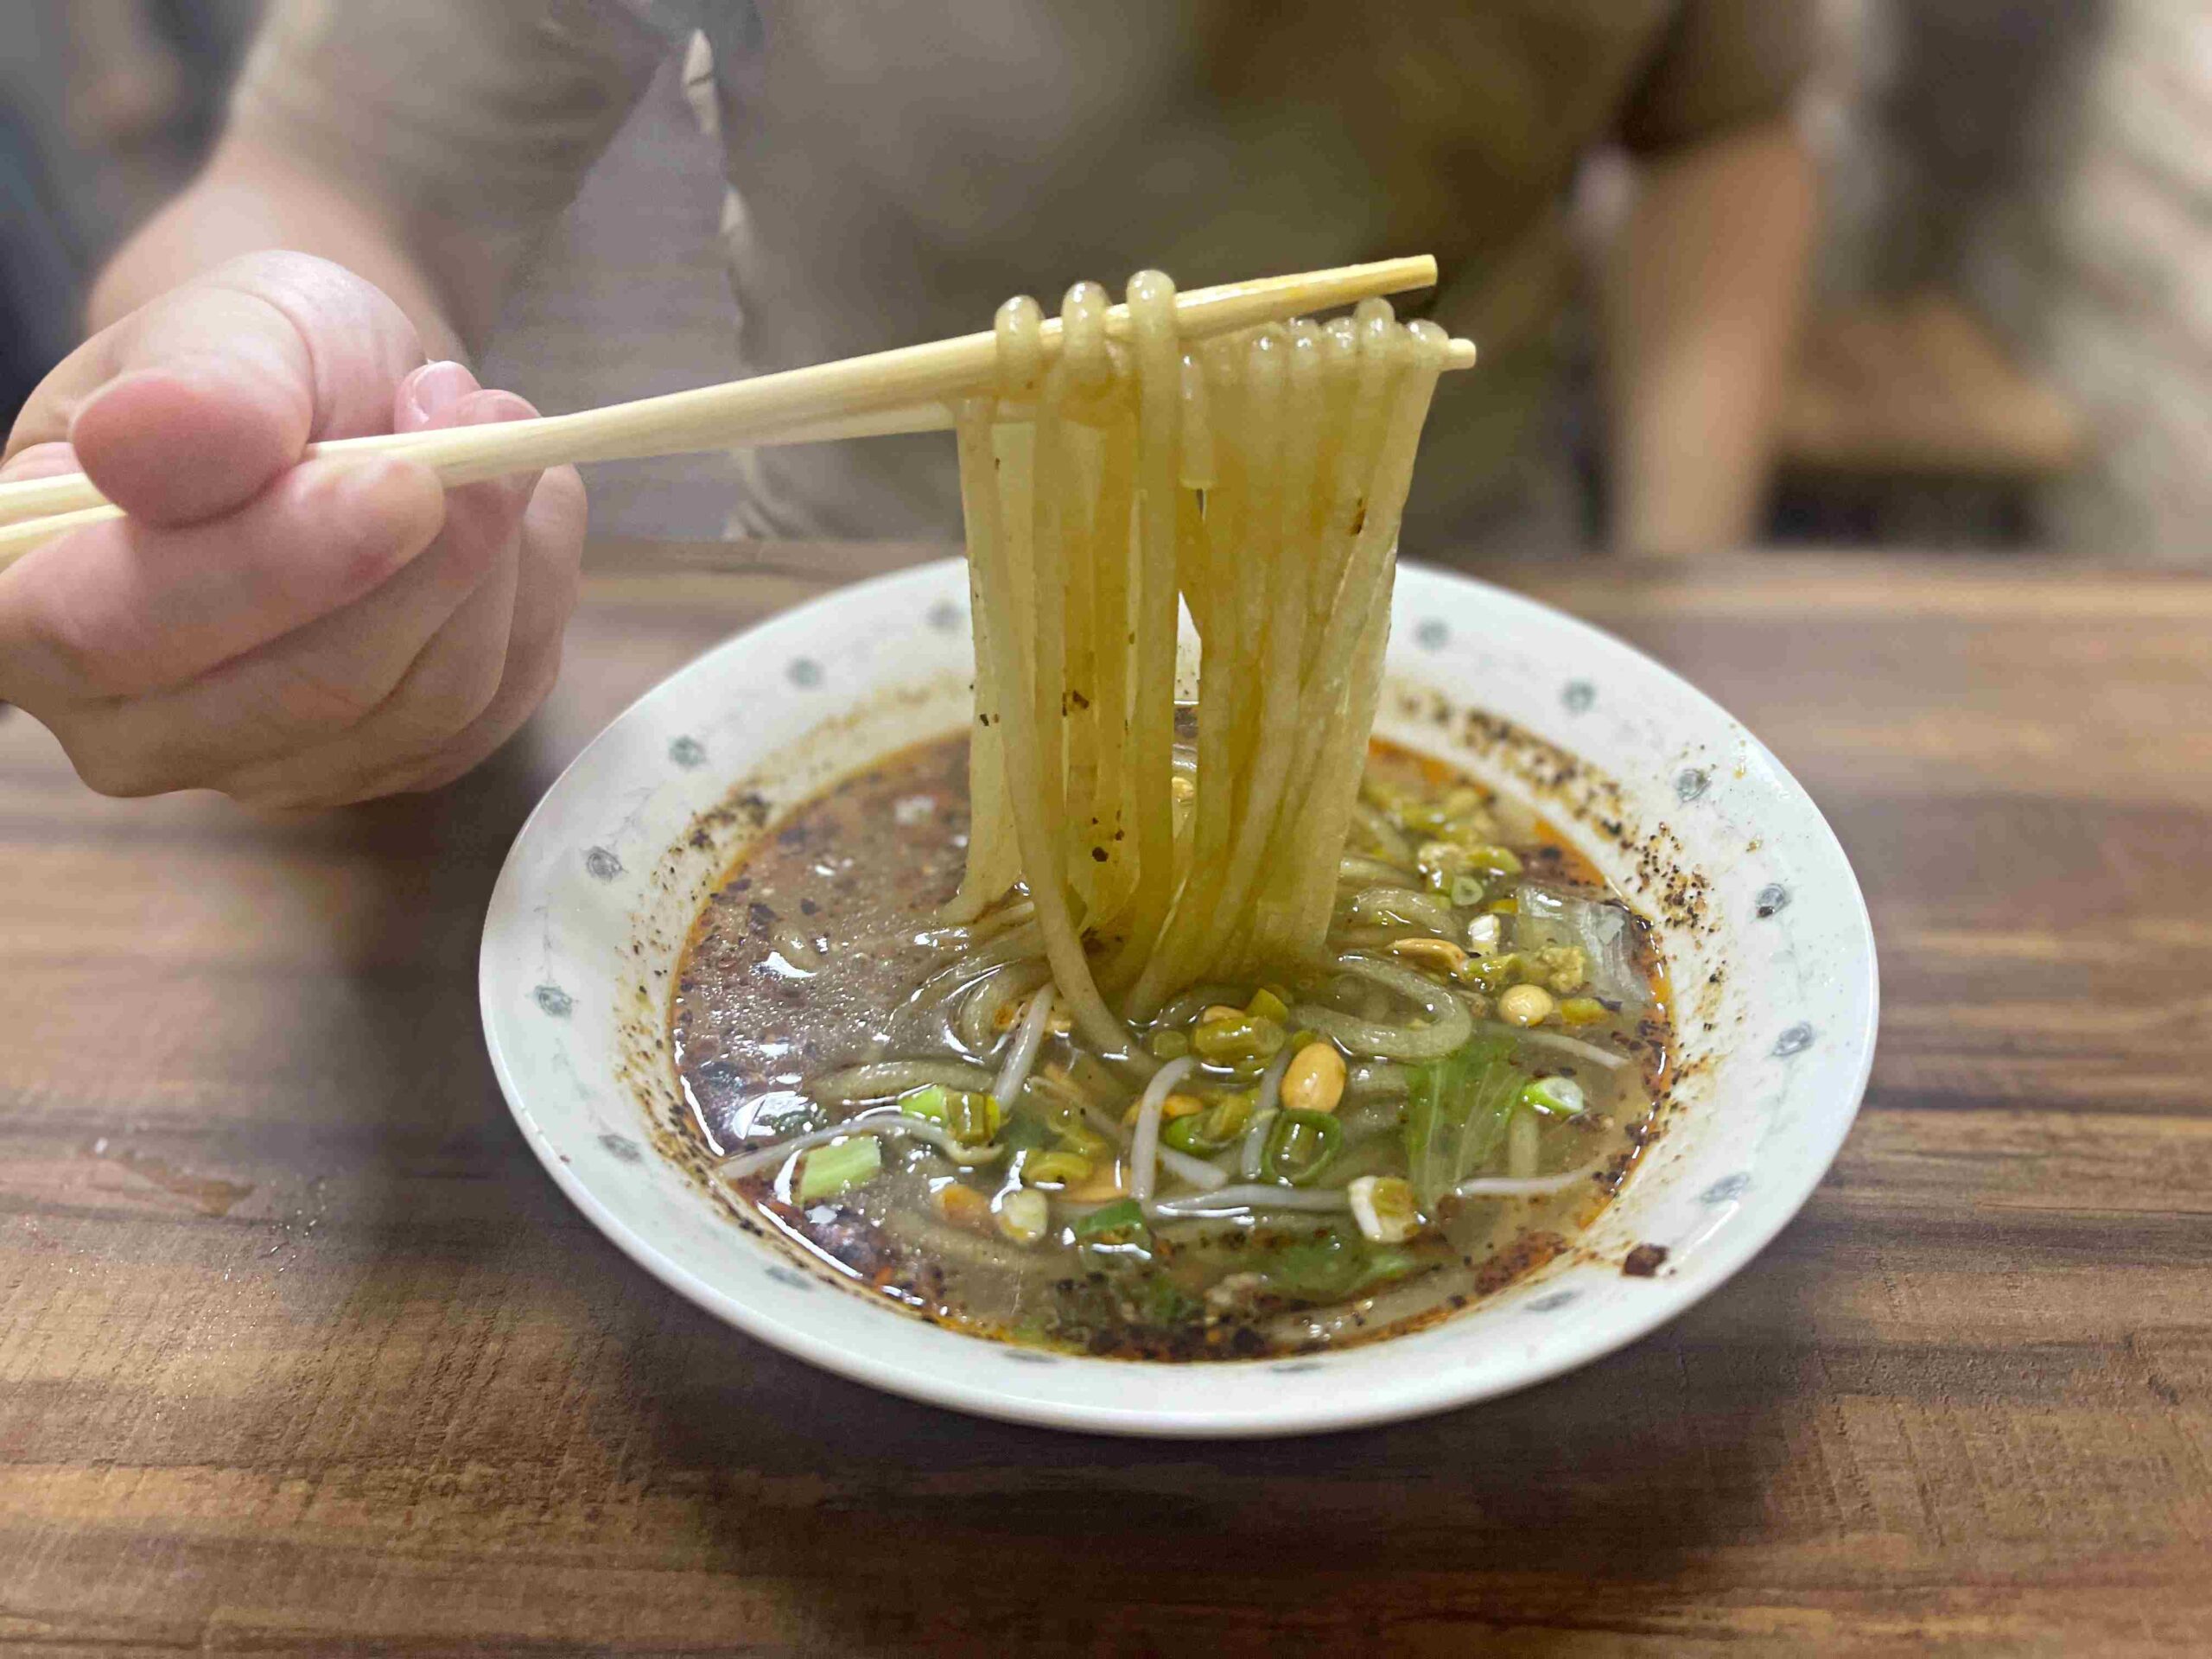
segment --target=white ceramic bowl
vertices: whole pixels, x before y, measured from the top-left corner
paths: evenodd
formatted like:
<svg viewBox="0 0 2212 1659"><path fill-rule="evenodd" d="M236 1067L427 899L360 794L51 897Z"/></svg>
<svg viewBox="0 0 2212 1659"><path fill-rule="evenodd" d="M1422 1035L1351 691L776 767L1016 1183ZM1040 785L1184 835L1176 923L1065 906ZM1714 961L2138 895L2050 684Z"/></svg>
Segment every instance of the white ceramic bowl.
<svg viewBox="0 0 2212 1659"><path fill-rule="evenodd" d="M1542 801L1658 928L1675 988L1681 1071L1669 1126L1586 1241L1608 1262L1561 1262L1438 1326L1318 1357L1174 1366L1044 1354L957 1334L833 1281L739 1224L683 1163L664 1021L673 962L701 899L761 819L887 749L963 725L969 667L964 567L950 560L838 591L732 639L663 683L613 723L555 785L517 840L490 905L480 961L482 1011L493 1062L518 1122L554 1179L607 1236L662 1281L746 1332L840 1374L915 1398L993 1416L1071 1428L1165 1436L1275 1434L1371 1424L1481 1400L1552 1376L1633 1340L1716 1287L1777 1234L1821 1179L1853 1121L1871 1065L1878 1005L1874 946L1859 889L1836 840L1803 791L1743 726L1666 669L1606 635L1529 600L1458 576L1408 565L1400 575L1382 733ZM1658 1274L1629 1278L1615 1265L1636 1243L1665 1247Z"/></svg>

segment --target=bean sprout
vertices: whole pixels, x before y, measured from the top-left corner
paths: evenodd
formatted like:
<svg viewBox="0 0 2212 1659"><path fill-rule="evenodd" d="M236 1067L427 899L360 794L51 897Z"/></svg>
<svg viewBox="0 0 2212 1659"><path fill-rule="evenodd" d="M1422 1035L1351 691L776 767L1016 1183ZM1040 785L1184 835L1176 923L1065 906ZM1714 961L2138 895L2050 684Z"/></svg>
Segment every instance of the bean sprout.
<svg viewBox="0 0 2212 1659"><path fill-rule="evenodd" d="M1522 1028L1486 1024L1483 1029L1503 1034L1509 1033L1525 1042L1556 1049L1610 1069L1619 1069L1630 1064L1629 1057L1578 1039L1543 1028Z"/></svg>
<svg viewBox="0 0 2212 1659"><path fill-rule="evenodd" d="M992 1090L1003 1110L1010 1112L1017 1103L1039 1051L1051 1015L1054 990L1049 981L1032 995Z"/></svg>
<svg viewBox="0 0 2212 1659"><path fill-rule="evenodd" d="M1348 1211L1350 1199L1341 1189L1300 1188L1255 1184L1225 1185L1211 1192L1157 1201L1150 1205L1148 1213L1171 1219L1230 1214L1240 1211L1281 1210L1319 1213Z"/></svg>
<svg viewBox="0 0 2212 1659"><path fill-rule="evenodd" d="M1131 1166L1128 1182L1128 1195L1141 1204L1149 1199L1154 1185L1161 1114L1165 1099L1177 1084L1195 1067L1195 1061L1188 1056L1165 1064L1149 1082L1141 1101L1131 1148Z"/></svg>
<svg viewBox="0 0 2212 1659"><path fill-rule="evenodd" d="M1603 1173L1608 1160L1599 1160L1555 1175L1528 1178L1481 1177L1464 1180L1452 1190L1463 1198L1549 1196L1569 1189Z"/></svg>
<svg viewBox="0 0 2212 1659"><path fill-rule="evenodd" d="M1228 1175L1214 1164L1162 1144L1155 1149L1160 1167L1173 1173L1187 1184L1204 1191L1217 1190L1228 1182Z"/></svg>
<svg viewBox="0 0 2212 1659"><path fill-rule="evenodd" d="M780 1172L796 1155L815 1147L861 1135L899 1136L925 1141L963 1167L989 1162L998 1154L999 1147L980 1147L963 1143L940 1126L923 1119L907 1116L887 1106L734 1158L715 1167L714 1174L724 1182L737 1183L772 1167Z"/></svg>
<svg viewBox="0 0 2212 1659"><path fill-rule="evenodd" d="M1257 1180L1262 1173L1264 1163L1264 1150L1270 1129L1278 1112L1271 1110L1255 1115L1241 1144L1238 1160L1241 1173L1247 1182Z"/></svg>
<svg viewBox="0 0 2212 1659"><path fill-rule="evenodd" d="M914 1089L933 1085L966 1090L988 1090L993 1083L991 1074L982 1068L950 1061L897 1060L875 1062L853 1066L809 1080L803 1091L819 1103L830 1105L887 1100Z"/></svg>

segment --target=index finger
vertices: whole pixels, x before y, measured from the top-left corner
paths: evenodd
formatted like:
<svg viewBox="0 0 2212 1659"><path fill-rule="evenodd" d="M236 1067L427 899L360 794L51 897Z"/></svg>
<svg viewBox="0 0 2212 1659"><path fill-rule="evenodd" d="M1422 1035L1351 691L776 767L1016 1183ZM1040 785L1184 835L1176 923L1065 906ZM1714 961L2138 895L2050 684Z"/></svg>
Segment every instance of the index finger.
<svg viewBox="0 0 2212 1659"><path fill-rule="evenodd" d="M445 498L436 476L416 461L380 459L311 461L294 468L240 511L207 524L167 528L121 518L91 525L40 548L0 575L0 661L57 695L75 698L122 698L182 683L353 601L382 584L429 545L444 521Z"/></svg>
<svg viewBox="0 0 2212 1659"><path fill-rule="evenodd" d="M100 491L137 519L176 525L213 518L243 505L292 464L309 441L387 430L394 386L423 357L412 324L385 295L340 267L302 255L270 252L238 258L153 300L86 341L41 383L14 427L9 448L67 438Z"/></svg>

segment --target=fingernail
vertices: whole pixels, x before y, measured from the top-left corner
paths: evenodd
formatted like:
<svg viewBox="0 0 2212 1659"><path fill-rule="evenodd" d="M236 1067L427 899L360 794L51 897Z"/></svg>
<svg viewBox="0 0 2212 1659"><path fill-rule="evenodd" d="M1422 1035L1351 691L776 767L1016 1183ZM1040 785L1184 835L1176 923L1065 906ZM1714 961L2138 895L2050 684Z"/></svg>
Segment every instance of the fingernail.
<svg viewBox="0 0 2212 1659"><path fill-rule="evenodd" d="M0 481L20 482L75 473L80 469L70 445L63 442L55 441L29 444L0 463Z"/></svg>
<svg viewBox="0 0 2212 1659"><path fill-rule="evenodd" d="M494 389L469 394L454 414L454 425L491 424L537 418L537 410L514 392Z"/></svg>
<svg viewBox="0 0 2212 1659"><path fill-rule="evenodd" d="M466 365L454 360L441 360L426 365L414 372L409 391L410 401L418 417L426 422L443 417L463 397L477 391L480 384Z"/></svg>

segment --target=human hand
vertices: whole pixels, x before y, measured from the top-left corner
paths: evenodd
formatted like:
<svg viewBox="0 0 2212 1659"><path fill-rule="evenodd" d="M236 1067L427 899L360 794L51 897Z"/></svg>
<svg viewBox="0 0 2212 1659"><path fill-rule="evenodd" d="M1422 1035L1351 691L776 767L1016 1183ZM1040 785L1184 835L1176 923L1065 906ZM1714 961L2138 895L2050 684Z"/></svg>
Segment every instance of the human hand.
<svg viewBox="0 0 2212 1659"><path fill-rule="evenodd" d="M571 467L444 490L428 467L402 459L299 461L303 445L316 440L530 418L537 411L513 393L486 390L457 362L427 363L415 327L385 294L339 266L306 255L268 251L233 260L155 300L88 340L41 383L15 426L0 479L20 480L81 469L130 517L76 530L0 571L0 694L50 728L89 786L118 797L212 787L258 809L296 811L441 785L477 765L511 736L552 686L575 595L585 518L584 489Z"/></svg>

